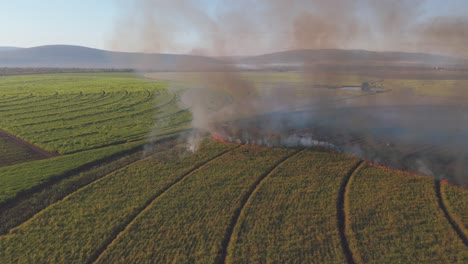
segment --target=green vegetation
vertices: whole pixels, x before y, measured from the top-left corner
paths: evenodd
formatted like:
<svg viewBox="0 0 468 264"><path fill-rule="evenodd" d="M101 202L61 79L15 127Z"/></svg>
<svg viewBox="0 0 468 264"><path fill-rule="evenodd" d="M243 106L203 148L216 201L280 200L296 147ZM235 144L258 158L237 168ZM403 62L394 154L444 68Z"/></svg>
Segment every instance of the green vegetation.
<svg viewBox="0 0 468 264"><path fill-rule="evenodd" d="M110 161L102 163L100 161L98 164L85 169L70 173L66 173L55 183L49 182L35 192L31 192L29 195L25 194L18 197L3 208L0 218L0 234L6 234L12 228L27 220L35 214L61 199L67 195L108 174L116 170L126 166L141 159L144 153L140 148L136 148L132 151L126 151L120 155L116 155L115 159L110 156L106 159ZM168 143L158 145L158 148L166 148L172 145Z"/></svg>
<svg viewBox="0 0 468 264"><path fill-rule="evenodd" d="M344 175L358 160L343 155L317 152L312 150L308 150L288 160L261 184L242 213L233 235L228 253L227 262L232 263L290 263L294 262L305 263L342 263L346 262L340 242L340 237L337 227L337 215L336 208L338 193Z"/></svg>
<svg viewBox="0 0 468 264"><path fill-rule="evenodd" d="M84 68L45 68L41 67L39 68L0 68L0 76L17 75L39 74L43 74L66 73L91 73L112 72L131 72L134 70L126 69L97 69L93 68L88 69Z"/></svg>
<svg viewBox="0 0 468 264"><path fill-rule="evenodd" d="M427 75L417 80L416 76L397 75L393 76L385 76L385 71L380 74L373 74L367 75L363 73L359 73L351 74L347 73L319 72L309 75L298 72L241 72L238 76L252 82L257 85L268 84L281 84L285 86L302 87L328 87L351 86L361 86L364 82L368 82L370 86L393 90L393 94L407 96L413 95L422 96L449 97L459 99L467 98L468 92L466 88L468 85L466 78L456 79L455 76L444 76L433 78L438 75ZM189 73L181 75L180 73L149 73L144 76L157 80L172 81L191 83L206 83L205 79L216 77L216 73ZM339 92L346 94L345 90Z"/></svg>
<svg viewBox="0 0 468 264"><path fill-rule="evenodd" d="M441 195L444 202L450 215L458 226L459 226L465 237L468 237L468 191L463 189L452 186L448 186L442 183L441 186Z"/></svg>
<svg viewBox="0 0 468 264"><path fill-rule="evenodd" d="M64 199L42 211L26 222L13 230L7 235L0 238L0 263L25 262L41 262L82 263L86 261L99 251L116 232L127 222L135 217L146 205L196 167L207 162L229 147L218 143L206 144L199 152L189 156L179 148L174 148L168 152L149 157L124 168L116 171L69 195Z"/></svg>
<svg viewBox="0 0 468 264"><path fill-rule="evenodd" d="M25 141L24 144L13 144L11 139L1 136L0 141L0 166L7 165L11 166L0 168L0 206L14 198L23 194L37 191L53 181L78 173L80 169L97 162L102 162L108 157L144 145L149 139L153 141L172 136L187 127L187 123L190 119L188 113L179 109L175 102L176 94L170 94L164 88L166 84L148 80L140 79L129 73L95 73L85 74L28 75L0 77L0 128ZM22 146L31 143L49 151L58 152L64 155L44 160L32 161L38 159L37 154Z"/></svg>
<svg viewBox="0 0 468 264"><path fill-rule="evenodd" d="M132 262L137 263L150 262L164 263L173 262L184 263L196 261L204 263L213 263L220 258L225 237L233 215L239 210L244 196L255 184L265 171L273 167L282 159L292 154L294 150L280 149L272 149L256 147L241 147L213 161L195 172L177 185L167 191L136 219L118 238L99 259L101 263L112 263L118 261L128 263Z"/></svg>
<svg viewBox="0 0 468 264"><path fill-rule="evenodd" d="M55 157L50 159L28 162L0 168L0 205L7 200L13 198L19 193L30 189L55 177L59 177L71 170L84 165L95 162L95 161L126 150L130 148L140 146L143 142L137 142L129 144L117 145L99 149L81 152L73 154Z"/></svg>
<svg viewBox="0 0 468 264"><path fill-rule="evenodd" d="M103 263L156 261L161 262L215 262L223 259L223 252L227 252L226 262L233 263L257 262L302 262L339 263L346 261L339 235L337 206L340 191L345 190L346 235L353 256L357 263L436 262L464 263L468 252L438 206L433 179L409 175L364 164L353 174L346 189L341 188L345 178L357 162L356 158L310 149L298 152L292 149L273 149L251 146L236 147L211 141L204 143L199 151L194 154L187 153L182 146L174 147L141 160L133 154L54 184L49 192L59 192L52 204L30 218L21 215L21 210L3 212L3 217L18 218L7 235L0 236L0 262L84 262L96 260ZM445 185L444 191L462 201L465 190ZM463 202L457 202L453 207L463 215ZM38 204L44 207L39 200L46 195L39 193L35 197Z"/></svg>
<svg viewBox="0 0 468 264"><path fill-rule="evenodd" d="M0 98L0 127L26 141L34 144L48 151L53 151L65 154L133 141L145 139L157 123L158 133L173 133L188 126L189 114L185 111L181 111L175 103L176 94L171 94L164 88L164 84L149 80L135 78L129 74L121 73L112 74L79 74L16 76L4 77L0 79L0 88L5 98Z"/></svg>
<svg viewBox="0 0 468 264"><path fill-rule="evenodd" d="M468 250L449 223L439 207L435 192L434 179L427 177L410 175L388 170L384 170L370 166L366 166L351 177L347 197L347 204L346 208L347 224L346 234L356 262L361 263L466 263L468 259Z"/></svg>
<svg viewBox="0 0 468 264"><path fill-rule="evenodd" d="M190 153L175 138L189 127L190 113L178 107L177 102L181 86L174 85L169 93L165 80L172 80L175 75L171 73L147 75L155 80L137 78L131 73L118 72L114 73L73 73L0 77L0 128L30 143L61 155L41 160L8 138L0 137L0 192L0 263L72 263L95 262L103 263L186 262L271 263L292 262L345 263L352 259L357 263L468 263L468 249L462 238L468 234L467 190L440 183L431 178L415 176L360 163L356 158L313 148L301 150L240 146L206 140L197 153ZM315 75L311 85L358 85L367 81L371 86L390 87L397 94L409 93L453 96L466 81L428 81L405 79L381 79L355 75L332 76ZM297 73L248 72L241 75L259 85L267 78L271 84L291 83L303 87L303 76ZM183 82L197 82L210 74L184 74ZM349 95L353 92L324 89L327 94ZM448 88L436 90L437 85Z"/></svg>

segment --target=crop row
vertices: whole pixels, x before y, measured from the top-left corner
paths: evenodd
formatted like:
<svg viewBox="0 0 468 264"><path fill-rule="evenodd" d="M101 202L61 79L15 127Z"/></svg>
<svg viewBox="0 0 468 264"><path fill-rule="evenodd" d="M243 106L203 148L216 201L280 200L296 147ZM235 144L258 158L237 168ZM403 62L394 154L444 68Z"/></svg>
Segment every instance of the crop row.
<svg viewBox="0 0 468 264"><path fill-rule="evenodd" d="M108 263L116 262L141 263L151 261L159 263L178 262L184 263L195 261L205 263L213 263L220 259L225 245L224 240L227 234L233 218L240 209L245 197L264 175L268 171L277 166L279 162L297 151L286 149L272 149L256 147L242 147L226 154L198 170L178 184L168 190L156 200L126 228L99 258L97 262Z"/></svg>
<svg viewBox="0 0 468 264"><path fill-rule="evenodd" d="M357 161L356 159L337 154L322 153L312 150L306 150L286 162L271 174L270 178L262 183L252 197L251 202L247 204L234 231L228 251L227 263L290 263L294 262L305 263L342 263L346 262L340 243L340 237L337 226L337 216L336 207L339 189L344 176Z"/></svg>
<svg viewBox="0 0 468 264"><path fill-rule="evenodd" d="M38 160L0 168L0 204L19 195L24 192L53 178L61 175L76 168L93 162L126 150L133 147L143 144L145 142L134 142L120 145L115 145L103 148L80 152L72 154L54 157L44 160Z"/></svg>
<svg viewBox="0 0 468 264"><path fill-rule="evenodd" d="M54 101L49 104L41 106L36 105L34 102L22 105L21 111L14 109L5 109L10 111L10 113L2 113L3 117L8 117L15 116L15 120L20 120L29 118L34 117L48 115L56 113L59 113L59 111L71 111L85 108L87 105L95 107L97 103L101 104L105 104L106 100L112 103L118 100L123 98L127 95L127 91L115 91L117 92L107 93L99 92L82 95L77 97L68 95L58 95L55 101ZM47 97L52 97L50 96L44 96Z"/></svg>
<svg viewBox="0 0 468 264"><path fill-rule="evenodd" d="M142 160L102 177L110 169L119 165L115 163L96 171L70 178L56 185L56 200L70 193L66 198L48 207L0 238L0 263L21 262L82 262L95 261L105 263L184 262L224 262L230 263L271 262L297 262L344 263L347 258L340 240L340 217L345 217L345 230L350 249L356 263L422 263L426 262L465 263L468 255L467 249L447 220L438 205L433 180L427 177L412 176L363 164L353 173L357 160L351 157L309 149L299 152L289 149L275 149L252 146L245 146L232 150L232 146L211 142L192 155L177 147ZM462 189L443 185L442 191L452 213L464 221L466 196ZM4 213L0 218L18 217L15 223L5 221L11 228L31 216L20 216L20 211L33 203L25 203L10 215ZM340 216L338 205L343 190L345 201L345 215ZM343 189L343 182L351 174L347 187ZM38 199L39 210L45 207ZM49 195L38 193L37 199Z"/></svg>
<svg viewBox="0 0 468 264"><path fill-rule="evenodd" d="M465 244L468 236L468 191L461 188L459 188L442 183L441 186L441 197L447 208L448 212L455 223L460 230L462 238L465 239Z"/></svg>
<svg viewBox="0 0 468 264"><path fill-rule="evenodd" d="M139 98L139 94L129 95L125 101L116 102L115 105L108 107L103 107L102 105L98 104L92 109L85 111L77 111L73 114L56 115L54 119L45 120L41 117L35 117L38 119L33 123L24 123L15 126L27 126L39 132L43 129L52 127L55 129L69 128L71 126L78 126L91 122L90 119L94 122L111 118L117 115L122 116L127 113L137 113L140 111L150 110L154 109L154 105L166 103L164 101L170 101L169 96L160 96L156 99L150 98ZM140 96L144 93L141 91Z"/></svg>
<svg viewBox="0 0 468 264"><path fill-rule="evenodd" d="M8 235L0 237L0 263L23 262L42 262L81 263L87 261L97 250L105 245L107 241L121 225L134 218L137 213L151 200L159 193L173 184L182 176L226 150L228 146L217 143L204 145L203 150L191 155L175 147L166 153L157 154L114 172L71 194L62 200L42 211L28 221L11 231Z"/></svg>
<svg viewBox="0 0 468 264"><path fill-rule="evenodd" d="M65 177L57 182L53 182L49 185L30 193L22 195L7 205L0 208L0 223L3 223L0 227L0 235L6 234L9 230L30 218L35 214L55 202L61 199L67 195L117 169L127 166L127 165L140 159L142 155L141 151L133 153L125 153L123 157L118 158L109 161L70 175L69 177Z"/></svg>
<svg viewBox="0 0 468 264"><path fill-rule="evenodd" d="M468 250L447 220L438 204L435 188L435 183L432 178L420 176L410 176L404 173L386 170L367 165L352 177L349 183L349 190L347 194L346 215L347 228L346 233L353 256L358 263L465 263L468 259Z"/></svg>
<svg viewBox="0 0 468 264"><path fill-rule="evenodd" d="M33 76L21 76L7 77L0 80L0 86L4 95L9 97L13 87L20 88L16 90L19 95L24 95L29 92L37 95L27 99L26 101L10 102L11 105L0 104L4 108L0 112L0 127L13 134L48 151L56 151L62 154L92 149L133 140L144 139L147 134L151 133L157 121L176 114L179 110L174 99L174 95L168 93L163 89L163 84L128 76L73 74L67 75ZM184 119L176 122L164 122L167 126L157 126L159 130L169 130L173 132L186 128L191 116L185 114L178 115ZM77 97L76 90L81 91Z"/></svg>

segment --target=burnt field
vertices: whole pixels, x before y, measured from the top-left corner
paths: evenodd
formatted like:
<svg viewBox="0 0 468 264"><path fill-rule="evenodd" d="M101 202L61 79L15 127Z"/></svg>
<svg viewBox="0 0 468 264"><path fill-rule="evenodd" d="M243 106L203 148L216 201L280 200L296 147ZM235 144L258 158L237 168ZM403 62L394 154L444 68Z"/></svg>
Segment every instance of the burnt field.
<svg viewBox="0 0 468 264"><path fill-rule="evenodd" d="M409 171L415 173L433 176L467 187L468 181L465 171L468 171L468 151L466 139L468 135L468 121L463 115L467 109L463 107L425 105L413 106L397 106L378 106L344 107L335 109L283 112L258 116L224 123L217 126L214 134L227 141L250 144L255 144L279 147L284 146L290 147L301 146L320 146L341 152L353 154L376 164ZM464 117L455 123L455 116Z"/></svg>
<svg viewBox="0 0 468 264"><path fill-rule="evenodd" d="M450 80L448 75L445 80L386 79L352 75L338 75L314 76L314 83L308 82L298 73L273 73L269 76L265 73L243 73L235 77L249 81L236 83L232 89L195 90L204 98L194 98L194 93L189 91L187 98L195 103L192 112L194 119L193 125L207 131L222 141L278 147L320 146L336 151L355 155L378 165L443 179L466 188L468 184L468 125L466 93L466 80ZM367 90L360 89L359 84L368 79L371 87ZM249 89L235 89L236 85L246 85L251 85ZM269 77L268 84L262 81Z"/></svg>

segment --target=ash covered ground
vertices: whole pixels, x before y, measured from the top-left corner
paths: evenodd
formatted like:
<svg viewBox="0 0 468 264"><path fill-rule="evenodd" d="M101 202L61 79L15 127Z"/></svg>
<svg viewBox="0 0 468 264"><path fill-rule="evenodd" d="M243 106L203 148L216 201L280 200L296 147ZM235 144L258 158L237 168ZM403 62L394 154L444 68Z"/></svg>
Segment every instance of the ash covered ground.
<svg viewBox="0 0 468 264"><path fill-rule="evenodd" d="M400 105L375 107L369 106L343 107L325 110L321 109L316 112L312 109L304 111L278 112L219 124L214 130L214 134L227 141L249 144L255 144L280 147L311 146L320 146L341 152L353 154L377 164L403 170L437 177L465 187L468 186L468 128L468 116L464 115L468 108L443 105L420 105L416 106Z"/></svg>
<svg viewBox="0 0 468 264"><path fill-rule="evenodd" d="M225 112L223 118L214 118L215 122L207 129L210 133L226 141L279 147L320 146L341 152L355 155L377 164L407 171L436 177L464 187L468 187L468 108L465 101L454 98L439 98L397 94L388 89L361 91L357 90L344 93L335 89L319 88L304 94L291 93L291 89L273 92L270 86L268 96L263 95L257 100L248 100ZM250 108L256 109L238 116L232 113L241 113ZM223 115L223 109L215 112Z"/></svg>
<svg viewBox="0 0 468 264"><path fill-rule="evenodd" d="M274 147L304 147L321 146L332 150L355 155L376 164L442 179L463 187L468 187L468 104L465 94L447 96L417 95L409 89L395 89L390 85L379 85L365 91L357 88L349 89L347 85L311 85L304 82L281 82L269 83L246 81L243 74L229 72L205 74L197 77L207 82L194 84L193 80L187 81L188 87L181 97L181 105L192 112L192 126L198 132L188 138L192 150L196 150L197 138L201 133L210 134L225 141L246 144L255 144Z"/></svg>

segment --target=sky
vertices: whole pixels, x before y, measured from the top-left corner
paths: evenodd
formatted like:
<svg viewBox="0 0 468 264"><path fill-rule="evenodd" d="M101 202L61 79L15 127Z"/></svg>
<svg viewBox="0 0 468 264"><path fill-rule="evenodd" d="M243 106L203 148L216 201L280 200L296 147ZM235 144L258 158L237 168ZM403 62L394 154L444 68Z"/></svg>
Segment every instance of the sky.
<svg viewBox="0 0 468 264"><path fill-rule="evenodd" d="M29 47L52 44L68 44L79 45L98 48L106 48L108 42L111 37L115 19L118 14L119 10L114 0L9 0L0 0L0 46L6 46Z"/></svg>
<svg viewBox="0 0 468 264"><path fill-rule="evenodd" d="M336 27L331 23L320 21L306 16L292 18L280 13L255 17L261 6L270 8L270 3L289 8L287 0L241 0L237 1L219 0L48 0L0 0L0 46L29 47L54 44L66 44L121 51L133 51L183 53L194 53L222 55L250 55L295 48L345 48L379 50L387 49L417 51L420 45L413 42L409 44L401 44L412 39L399 40L399 45L391 42L400 37L395 34L399 29L388 30L371 26L380 18L372 17L372 10L362 6L351 11L357 17L365 19L369 18L370 29L355 34L359 37L351 37L342 31L355 30L350 28ZM389 3L384 9L391 7L393 2L403 2L401 10L411 9L418 18L410 23L434 17L468 17L468 0L380 0L374 2ZM339 23L340 17L347 16L346 4L355 1L351 0L330 0L326 1L314 0L322 3L321 11L310 14L330 18L338 18L336 24L346 24L353 20L348 18ZM297 26L299 20L307 24L316 23L317 25L309 35L297 36L285 24ZM324 2L335 2L344 9L337 13ZM405 27L407 22L394 18L396 27ZM465 34L468 30L456 31L452 35ZM295 13L305 12L300 4ZM297 43L285 41L297 37ZM306 3L315 1L296 0L300 3ZM279 25L280 20L290 21ZM436 53L444 53L444 50L436 50ZM440 30L445 31L445 27L439 26ZM454 40L459 46L461 40ZM332 30L331 34L322 29ZM417 8L415 3L421 3ZM277 20L270 18L278 16ZM302 41L308 38L306 44ZM431 41L438 40L432 37Z"/></svg>

